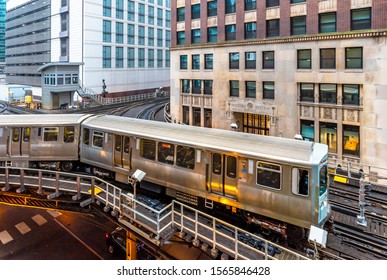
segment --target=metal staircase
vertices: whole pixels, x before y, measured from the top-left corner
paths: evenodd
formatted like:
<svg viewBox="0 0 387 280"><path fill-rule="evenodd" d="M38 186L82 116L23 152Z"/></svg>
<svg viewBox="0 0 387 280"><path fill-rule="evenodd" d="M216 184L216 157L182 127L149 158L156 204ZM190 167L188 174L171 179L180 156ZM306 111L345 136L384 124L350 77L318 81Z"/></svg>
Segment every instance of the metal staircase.
<svg viewBox="0 0 387 280"><path fill-rule="evenodd" d="M83 83L79 80L79 89L77 89L78 94L83 98L86 99L90 99L94 101L96 103L100 105L104 105L105 103L104 96L103 98L102 94L97 93L91 89L90 88L86 88Z"/></svg>

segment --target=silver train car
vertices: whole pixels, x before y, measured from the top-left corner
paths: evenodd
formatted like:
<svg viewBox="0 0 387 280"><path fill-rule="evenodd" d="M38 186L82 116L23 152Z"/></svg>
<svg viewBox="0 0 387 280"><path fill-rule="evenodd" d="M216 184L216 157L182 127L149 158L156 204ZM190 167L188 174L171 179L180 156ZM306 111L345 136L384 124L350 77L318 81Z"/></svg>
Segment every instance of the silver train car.
<svg viewBox="0 0 387 280"><path fill-rule="evenodd" d="M311 225L322 227L329 217L330 211L327 190L327 160L328 150L326 145L310 142L229 131L111 116L94 116L83 120L80 143L80 161L93 167L95 173L101 175L113 175L116 180L127 183L129 177L138 169L146 173L144 180L152 184L156 190L158 186L162 186L168 195L198 206L203 205L208 208L223 206L230 213L242 215L248 222L256 224L267 230L295 239L302 239Z"/></svg>
<svg viewBox="0 0 387 280"><path fill-rule="evenodd" d="M0 115L0 164L5 165L19 167L39 167L41 168L68 171L72 170L74 163L79 163L79 153L78 148L81 122L91 115L78 114L68 115L59 115L55 114L49 115Z"/></svg>

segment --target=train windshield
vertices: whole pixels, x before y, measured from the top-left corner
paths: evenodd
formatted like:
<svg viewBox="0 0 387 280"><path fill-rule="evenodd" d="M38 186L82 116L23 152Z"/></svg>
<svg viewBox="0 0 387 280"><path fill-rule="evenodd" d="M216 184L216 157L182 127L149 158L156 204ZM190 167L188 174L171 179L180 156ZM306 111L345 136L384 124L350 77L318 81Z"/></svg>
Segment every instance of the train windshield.
<svg viewBox="0 0 387 280"><path fill-rule="evenodd" d="M327 188L327 165L325 165L321 167L320 172L320 184L319 194L320 196L324 194L326 192Z"/></svg>

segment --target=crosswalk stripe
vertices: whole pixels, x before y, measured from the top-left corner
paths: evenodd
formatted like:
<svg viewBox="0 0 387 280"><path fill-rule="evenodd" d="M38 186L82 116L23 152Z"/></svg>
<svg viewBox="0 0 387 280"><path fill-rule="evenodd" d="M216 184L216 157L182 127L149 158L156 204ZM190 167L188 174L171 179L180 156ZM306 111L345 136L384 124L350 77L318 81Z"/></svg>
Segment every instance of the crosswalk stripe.
<svg viewBox="0 0 387 280"><path fill-rule="evenodd" d="M58 211L54 210L47 210L47 211L52 217L56 218L61 215L62 215L62 213Z"/></svg>
<svg viewBox="0 0 387 280"><path fill-rule="evenodd" d="M13 240L12 236L5 230L1 232L0 233L0 240L4 245Z"/></svg>
<svg viewBox="0 0 387 280"><path fill-rule="evenodd" d="M39 214L36 215L31 218L40 226L46 223L47 221L44 217Z"/></svg>
<svg viewBox="0 0 387 280"><path fill-rule="evenodd" d="M15 226L19 231L20 233L24 235L25 234L30 231L31 231L31 229L26 223L22 222L20 223L15 225Z"/></svg>

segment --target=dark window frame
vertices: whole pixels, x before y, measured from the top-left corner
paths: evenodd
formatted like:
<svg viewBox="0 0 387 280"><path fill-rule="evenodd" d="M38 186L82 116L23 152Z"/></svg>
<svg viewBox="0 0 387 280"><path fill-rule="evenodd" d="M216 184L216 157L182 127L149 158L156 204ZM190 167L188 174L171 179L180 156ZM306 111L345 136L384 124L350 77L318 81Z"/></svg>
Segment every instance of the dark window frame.
<svg viewBox="0 0 387 280"><path fill-rule="evenodd" d="M185 21L185 7L179 7L181 8L177 8L177 22Z"/></svg>
<svg viewBox="0 0 387 280"><path fill-rule="evenodd" d="M258 186L270 188L270 189L281 190L282 188L282 166L277 164L261 161L257 161L256 164L256 183Z"/></svg>
<svg viewBox="0 0 387 280"><path fill-rule="evenodd" d="M248 22L244 24L244 38L247 39L256 39L257 33L257 29L256 22Z"/></svg>
<svg viewBox="0 0 387 280"><path fill-rule="evenodd" d="M217 27L208 27L207 30L207 42L217 42L218 38L218 31ZM215 30L217 32L212 32Z"/></svg>
<svg viewBox="0 0 387 280"><path fill-rule="evenodd" d="M245 81L245 97L248 98L256 98L256 81Z"/></svg>
<svg viewBox="0 0 387 280"><path fill-rule="evenodd" d="M231 25L226 25L225 28L225 40L228 41L232 41L236 40L236 24L229 24ZM232 28L233 27L234 32L227 32L230 30L227 30Z"/></svg>
<svg viewBox="0 0 387 280"><path fill-rule="evenodd" d="M245 69L256 69L256 53L255 51L253 52L245 52ZM252 59L250 58L250 54L254 54L254 59Z"/></svg>
<svg viewBox="0 0 387 280"><path fill-rule="evenodd" d="M177 145L176 152L176 166L181 167L188 169L194 170L195 168L195 149L191 147L185 146Z"/></svg>
<svg viewBox="0 0 387 280"><path fill-rule="evenodd" d="M359 106L360 104L360 85L358 84L343 84L342 87L342 104L344 105L355 106Z"/></svg>
<svg viewBox="0 0 387 280"><path fill-rule="evenodd" d="M267 99L274 100L275 98L275 82L273 81L264 81L262 82L263 94L263 99ZM268 89L268 86L272 86L272 89Z"/></svg>
<svg viewBox="0 0 387 280"><path fill-rule="evenodd" d="M257 8L256 4L256 0L244 0L244 11L256 10L255 9Z"/></svg>
<svg viewBox="0 0 387 280"><path fill-rule="evenodd" d="M336 69L336 49L334 48L323 48L325 49L320 49L320 69ZM333 57L332 55L333 52Z"/></svg>
<svg viewBox="0 0 387 280"><path fill-rule="evenodd" d="M225 14L229 14L236 13L236 4L237 0L225 0Z"/></svg>
<svg viewBox="0 0 387 280"><path fill-rule="evenodd" d="M363 8L359 9L355 9L351 10L351 17L350 21L351 31L357 30L372 29L372 12L371 8ZM355 14L358 13L364 12L367 11L369 16L368 18L354 19Z"/></svg>
<svg viewBox="0 0 387 280"><path fill-rule="evenodd" d="M213 54L204 54L205 64L205 65L204 69L208 70L212 70L213 68Z"/></svg>
<svg viewBox="0 0 387 280"><path fill-rule="evenodd" d="M310 49L300 49L302 50L297 50L297 69L311 69L312 67L312 50ZM309 56L308 54L309 52Z"/></svg>
<svg viewBox="0 0 387 280"><path fill-rule="evenodd" d="M240 88L239 83L240 85L239 80L231 80L229 81L230 93L230 97L239 97L239 90ZM234 86L237 85L237 87Z"/></svg>
<svg viewBox="0 0 387 280"><path fill-rule="evenodd" d="M200 15L201 11L200 7L200 3L198 4L191 5L191 18L192 20L196 19L200 19Z"/></svg>
<svg viewBox="0 0 387 280"><path fill-rule="evenodd" d="M266 8L277 7L280 5L280 0L266 0Z"/></svg>
<svg viewBox="0 0 387 280"><path fill-rule="evenodd" d="M156 159L156 141L148 139L140 139L140 157L146 159L155 161Z"/></svg>
<svg viewBox="0 0 387 280"><path fill-rule="evenodd" d="M201 40L201 33L200 29L192 29L191 32L191 44L200 44Z"/></svg>
<svg viewBox="0 0 387 280"><path fill-rule="evenodd" d="M186 55L180 55L180 70L187 70L188 68L188 56Z"/></svg>
<svg viewBox="0 0 387 280"><path fill-rule="evenodd" d="M304 15L300 16L290 17L291 25L291 35L305 35L307 30L306 21L306 16Z"/></svg>
<svg viewBox="0 0 387 280"><path fill-rule="evenodd" d="M319 14L319 33L323 33L336 32L337 30L337 16L336 12L329 12L327 13L323 13ZM329 20L332 16L334 17L334 21L326 21L325 23L325 20Z"/></svg>
<svg viewBox="0 0 387 280"><path fill-rule="evenodd" d="M192 70L200 70L200 55L198 54L193 54L191 57L192 64L191 67Z"/></svg>
<svg viewBox="0 0 387 280"><path fill-rule="evenodd" d="M157 161L163 163L167 164L172 165L174 164L175 150L175 145L173 144L168 143L164 142L158 142L157 145Z"/></svg>
<svg viewBox="0 0 387 280"><path fill-rule="evenodd" d="M278 19L274 19L272 20L266 20L266 37L270 38L271 37L276 37L280 36L280 20Z"/></svg>
<svg viewBox="0 0 387 280"><path fill-rule="evenodd" d="M262 69L275 69L275 52L273 51L263 51L262 54Z"/></svg>
<svg viewBox="0 0 387 280"><path fill-rule="evenodd" d="M300 101L303 102L310 102L314 103L315 87L313 83L301 83L299 84L300 94ZM312 85L312 89L310 91L310 85ZM303 87L304 85L305 87L305 88Z"/></svg>
<svg viewBox="0 0 387 280"><path fill-rule="evenodd" d="M217 1L215 0L216 1L211 1L207 2L207 15L208 17L217 16Z"/></svg>
<svg viewBox="0 0 387 280"><path fill-rule="evenodd" d="M319 103L333 104L337 104L337 84L325 83L321 83L323 84L319 84ZM325 86L327 86L326 90L322 88ZM334 88L334 91L333 91L328 88Z"/></svg>
<svg viewBox="0 0 387 280"><path fill-rule="evenodd" d="M240 55L238 52L232 52L234 53L229 53L229 69L232 70L237 70L239 69Z"/></svg>
<svg viewBox="0 0 387 280"><path fill-rule="evenodd" d="M345 48L345 69L363 69L363 48L361 47L347 47L349 48ZM360 50L360 55L356 56L351 56L347 53L352 50Z"/></svg>
<svg viewBox="0 0 387 280"><path fill-rule="evenodd" d="M213 93L213 80L203 80L203 94L206 95L212 95Z"/></svg>

